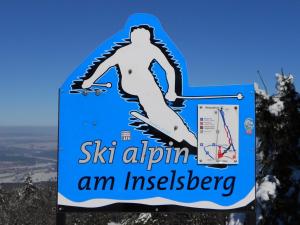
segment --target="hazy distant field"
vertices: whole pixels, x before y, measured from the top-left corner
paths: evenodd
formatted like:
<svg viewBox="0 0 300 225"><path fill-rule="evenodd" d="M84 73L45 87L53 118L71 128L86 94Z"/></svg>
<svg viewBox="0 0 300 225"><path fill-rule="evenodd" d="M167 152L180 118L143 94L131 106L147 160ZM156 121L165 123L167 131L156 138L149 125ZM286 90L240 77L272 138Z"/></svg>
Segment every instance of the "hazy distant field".
<svg viewBox="0 0 300 225"><path fill-rule="evenodd" d="M34 181L47 181L50 179L56 179L56 175L57 133L57 128L53 127L0 127L0 183L22 182L26 176L30 174Z"/></svg>

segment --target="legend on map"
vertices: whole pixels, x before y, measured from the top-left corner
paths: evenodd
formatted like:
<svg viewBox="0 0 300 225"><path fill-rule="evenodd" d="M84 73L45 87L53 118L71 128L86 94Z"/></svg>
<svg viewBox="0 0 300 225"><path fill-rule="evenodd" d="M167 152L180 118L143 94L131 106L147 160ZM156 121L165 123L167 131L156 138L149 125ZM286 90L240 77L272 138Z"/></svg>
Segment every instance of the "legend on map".
<svg viewBox="0 0 300 225"><path fill-rule="evenodd" d="M238 164L239 154L239 105L207 105L199 104L198 107L198 164Z"/></svg>

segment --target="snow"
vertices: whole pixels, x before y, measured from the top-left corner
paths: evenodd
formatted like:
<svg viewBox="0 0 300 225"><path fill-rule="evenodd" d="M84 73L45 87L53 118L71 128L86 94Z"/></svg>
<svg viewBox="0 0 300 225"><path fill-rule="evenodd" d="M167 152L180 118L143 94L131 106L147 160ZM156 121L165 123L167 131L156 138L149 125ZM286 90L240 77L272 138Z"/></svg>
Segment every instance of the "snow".
<svg viewBox="0 0 300 225"><path fill-rule="evenodd" d="M32 174L32 178L34 182L39 182L43 181L56 180L57 174L57 172L55 171L52 172L48 171L38 171L40 172L36 172Z"/></svg>
<svg viewBox="0 0 300 225"><path fill-rule="evenodd" d="M261 183L256 185L257 189L256 196L258 204L257 203L256 213L257 223L259 223L259 221L263 220L263 209L266 209L267 207L267 202L276 198L277 192L276 193L277 188L280 184L280 182L276 177L271 175L268 175L263 178L262 177Z"/></svg>
<svg viewBox="0 0 300 225"><path fill-rule="evenodd" d="M12 167L0 168L0 184L3 183L22 183L27 176L31 176L34 182L39 182L43 181L56 180L57 174L56 169L56 165L53 163L38 163L33 165L27 166L16 166Z"/></svg>
<svg viewBox="0 0 300 225"><path fill-rule="evenodd" d="M278 98L274 98L275 102L275 103L269 106L269 109L270 113L276 116L277 116L281 113L284 108L284 103Z"/></svg>
<svg viewBox="0 0 300 225"><path fill-rule="evenodd" d="M286 92L286 89L288 85L286 84L291 83L295 82L294 81L294 77L291 74L287 76L280 74L277 73L276 75L277 83L276 87L279 93L280 96L285 90Z"/></svg>
<svg viewBox="0 0 300 225"><path fill-rule="evenodd" d="M120 223L110 222L106 225L122 225Z"/></svg>
<svg viewBox="0 0 300 225"><path fill-rule="evenodd" d="M143 222L141 223L146 224L151 217L151 213L141 213L138 218L137 217L136 223L140 223Z"/></svg>
<svg viewBox="0 0 300 225"><path fill-rule="evenodd" d="M261 96L265 99L269 99L269 95L267 94L265 90L260 89L258 84L256 83L254 83L254 87L256 94L257 94Z"/></svg>
<svg viewBox="0 0 300 225"><path fill-rule="evenodd" d="M261 152L257 152L256 155L256 160L260 162L264 159L264 155L263 151L259 151ZM259 149L262 143L261 139L257 137L256 138L256 149Z"/></svg>
<svg viewBox="0 0 300 225"><path fill-rule="evenodd" d="M277 83L276 85L277 93L274 97L273 95L274 104L272 104L269 108L270 113L276 116L280 115L280 114L284 109L284 104L280 99L283 95L284 97L285 92L289 86L288 84L292 84L294 82L294 78L291 74L287 76L280 74L276 74Z"/></svg>
<svg viewBox="0 0 300 225"><path fill-rule="evenodd" d="M262 180L261 184L258 186L256 194L257 199L259 203L262 203L273 199L276 198L276 189L280 184L279 180L274 176L266 175Z"/></svg>
<svg viewBox="0 0 300 225"><path fill-rule="evenodd" d="M234 213L230 214L230 216L228 225L243 225L245 220L245 214L243 213Z"/></svg>

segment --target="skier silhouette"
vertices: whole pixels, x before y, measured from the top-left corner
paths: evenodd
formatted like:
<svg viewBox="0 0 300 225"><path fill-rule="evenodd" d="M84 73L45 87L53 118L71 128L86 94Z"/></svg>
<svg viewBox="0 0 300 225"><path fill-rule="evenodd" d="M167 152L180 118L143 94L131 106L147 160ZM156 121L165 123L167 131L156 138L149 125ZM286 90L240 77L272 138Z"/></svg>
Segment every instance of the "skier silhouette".
<svg viewBox="0 0 300 225"><path fill-rule="evenodd" d="M140 103L146 113L148 119L137 112L131 112L131 114L172 138L178 142L184 141L197 148L197 140L195 136L184 123L179 115L170 108L166 103L165 98L170 101L175 101L177 97L175 90L175 70L170 64L168 60L158 47L151 43L151 34L149 30L141 27L131 31L130 36L130 44L120 48L112 55L106 59L99 65L94 73L87 79L83 81L82 88L88 88L92 86L96 80L103 76L108 69L114 66L119 66L121 77L121 86L124 91L132 95L137 96ZM168 84L168 91L164 97L153 76L149 68L154 59L165 71Z"/></svg>

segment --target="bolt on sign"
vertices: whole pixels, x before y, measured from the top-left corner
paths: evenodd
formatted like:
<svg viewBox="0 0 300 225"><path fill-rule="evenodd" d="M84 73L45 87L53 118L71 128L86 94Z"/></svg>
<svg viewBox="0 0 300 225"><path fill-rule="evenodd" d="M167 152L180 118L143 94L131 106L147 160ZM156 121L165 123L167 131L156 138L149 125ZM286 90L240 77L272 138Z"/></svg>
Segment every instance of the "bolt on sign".
<svg viewBox="0 0 300 225"><path fill-rule="evenodd" d="M255 200L255 135L254 124L255 118L253 85L241 85L206 87L189 87L187 68L183 57L163 28L155 17L147 14L134 14L128 20L123 28L99 47L68 77L59 90L59 129L58 206L60 210L73 209L113 209L118 206L120 210L160 209L174 208L189 209L235 209L249 206Z"/></svg>

